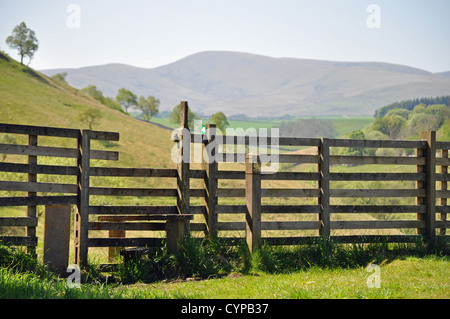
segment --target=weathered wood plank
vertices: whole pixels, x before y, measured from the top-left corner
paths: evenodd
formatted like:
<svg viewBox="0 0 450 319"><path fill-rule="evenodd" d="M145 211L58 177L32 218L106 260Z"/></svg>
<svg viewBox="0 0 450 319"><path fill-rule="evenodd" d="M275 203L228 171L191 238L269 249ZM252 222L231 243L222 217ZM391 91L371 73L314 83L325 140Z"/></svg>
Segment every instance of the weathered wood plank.
<svg viewBox="0 0 450 319"><path fill-rule="evenodd" d="M28 206L51 205L73 205L77 204L78 200L78 196L42 196L32 197L22 196L20 197L0 197L0 206Z"/></svg>
<svg viewBox="0 0 450 319"><path fill-rule="evenodd" d="M202 154L207 155L202 157L202 168L205 172L204 185L205 195L202 200L205 207L204 222L205 220L206 231L205 235L211 238L217 237L217 230L216 226L218 218L216 210L218 202L218 199L216 195L218 187L218 161L213 160L211 157L215 157L217 149L213 148L209 151L210 147L215 143L216 128L216 124L206 124L206 141L202 146Z"/></svg>
<svg viewBox="0 0 450 319"><path fill-rule="evenodd" d="M77 167L73 166L68 166L46 165L37 165L23 164L0 162L0 171L6 172L23 173L45 174L64 175L77 175L78 171Z"/></svg>
<svg viewBox="0 0 450 319"><path fill-rule="evenodd" d="M15 191L39 192L48 193L78 193L78 186L74 184L45 183L37 182L28 182L6 181L0 181L0 190Z"/></svg>
<svg viewBox="0 0 450 319"><path fill-rule="evenodd" d="M334 243L341 243L343 244L352 243L414 243L422 239L421 237L416 235L351 235L349 236L333 236L332 239ZM304 237L271 237L261 239L264 243L268 243L272 245L311 245L317 243L324 239L319 236L306 236Z"/></svg>
<svg viewBox="0 0 450 319"><path fill-rule="evenodd" d="M37 147L38 143L38 135L28 135L28 145L32 147ZM27 217L34 218L37 216L37 210L36 206L27 206ZM26 237L36 237L36 227L32 226L31 228L30 226L26 228ZM37 156L33 156L29 155L27 158L27 164L31 166L37 165ZM33 173L27 173L27 181L33 183L37 182L37 174ZM37 257L35 247L27 247L27 253L34 257ZM36 191L28 190L27 195L31 198L37 195Z"/></svg>
<svg viewBox="0 0 450 319"><path fill-rule="evenodd" d="M26 226L35 227L38 225L38 221L37 217L0 217L0 226Z"/></svg>
<svg viewBox="0 0 450 319"><path fill-rule="evenodd" d="M423 181L425 177L425 173L330 173L330 180L337 181L398 181L416 181L421 180Z"/></svg>
<svg viewBox="0 0 450 319"><path fill-rule="evenodd" d="M138 214L178 214L177 206L158 206L153 206L89 206L89 214L112 214L117 215Z"/></svg>
<svg viewBox="0 0 450 319"><path fill-rule="evenodd" d="M331 228L334 229L387 229L410 228L424 228L424 221L414 220L366 220L364 221L331 221Z"/></svg>
<svg viewBox="0 0 450 319"><path fill-rule="evenodd" d="M244 180L245 178L245 172L243 171L229 171L219 170L217 173L217 178L220 179L240 179Z"/></svg>
<svg viewBox="0 0 450 319"><path fill-rule="evenodd" d="M76 129L61 128L51 127L45 127L28 125L6 124L0 123L0 133L25 134L48 136L62 137L75 138L79 138L80 134L80 130Z"/></svg>
<svg viewBox="0 0 450 319"><path fill-rule="evenodd" d="M116 196L150 196L173 197L177 197L177 189L169 189L147 188L119 188L97 187L90 187L89 189L90 195Z"/></svg>
<svg viewBox="0 0 450 319"><path fill-rule="evenodd" d="M319 174L311 172L277 172L272 174L262 174L261 177L262 180L306 180L317 181L319 178ZM218 179L245 179L245 171L222 171L224 170L218 172Z"/></svg>
<svg viewBox="0 0 450 319"><path fill-rule="evenodd" d="M425 227L421 230L419 230L426 240L431 242L436 235L435 227L436 213L436 199L437 195L436 188L436 148L435 144L436 140L436 131L427 131L425 132L421 132L421 138L426 140L426 145L424 149L426 162L425 167L426 178L424 182L424 186L426 193L424 201L426 208L426 213L418 215L418 219L425 222ZM440 192L445 196L446 191L441 190Z"/></svg>
<svg viewBox="0 0 450 319"><path fill-rule="evenodd" d="M303 180L318 181L320 177L320 173L306 172L277 172L273 174L262 174L261 177L262 180Z"/></svg>
<svg viewBox="0 0 450 319"><path fill-rule="evenodd" d="M435 144L436 149L450 150L450 142L442 141L436 141Z"/></svg>
<svg viewBox="0 0 450 319"><path fill-rule="evenodd" d="M261 164L259 156L254 154L248 154L246 157L245 172L246 182L245 195L246 207L247 205L246 220L246 241L249 250L251 254L261 247L261 198L262 194L261 185Z"/></svg>
<svg viewBox="0 0 450 319"><path fill-rule="evenodd" d="M177 169L164 169L142 168L129 168L107 167L90 167L91 176L106 176L129 177L177 177Z"/></svg>
<svg viewBox="0 0 450 319"><path fill-rule="evenodd" d="M321 227L321 221L263 221L261 226L262 230L319 230Z"/></svg>
<svg viewBox="0 0 450 319"><path fill-rule="evenodd" d="M204 189L190 189L189 194L190 192L190 197L198 197L205 198L207 193L208 192Z"/></svg>
<svg viewBox="0 0 450 319"><path fill-rule="evenodd" d="M264 197L316 197L320 196L320 190L318 189L277 189L273 188L275 189L262 189L260 194Z"/></svg>
<svg viewBox="0 0 450 319"><path fill-rule="evenodd" d="M262 205L261 209L264 214L299 214L317 214L321 212L321 207L318 205Z"/></svg>
<svg viewBox="0 0 450 319"><path fill-rule="evenodd" d="M80 130L78 129L63 128L53 127L48 127L27 125L7 124L0 123L0 133L24 134L29 135L53 136L55 137L78 138L81 136ZM118 141L119 139L119 133L115 132L97 131L92 131L92 139Z"/></svg>
<svg viewBox="0 0 450 319"><path fill-rule="evenodd" d="M425 189L330 189L330 197L425 197Z"/></svg>
<svg viewBox="0 0 450 319"><path fill-rule="evenodd" d="M396 140L369 140L347 139L330 139L330 147L352 147L375 148L421 148L425 146L425 141L418 141Z"/></svg>
<svg viewBox="0 0 450 319"><path fill-rule="evenodd" d="M26 246L28 247L37 246L38 238L36 237L16 236L0 236L0 242L1 244L9 246L9 245L14 246Z"/></svg>
<svg viewBox="0 0 450 319"><path fill-rule="evenodd" d="M88 247L136 247L134 246L143 247L150 247L158 245L162 245L164 238L147 238L143 237L141 238L89 238L88 243Z"/></svg>
<svg viewBox="0 0 450 319"><path fill-rule="evenodd" d="M330 164L349 164L362 165L369 164L392 165L423 165L425 162L425 158L419 157L405 157L383 156L348 156L334 155L330 157Z"/></svg>
<svg viewBox="0 0 450 319"><path fill-rule="evenodd" d="M319 163L320 157L319 159L319 155L307 155L287 154L280 154L279 157L279 162L282 163L297 163L301 164L306 163Z"/></svg>
<svg viewBox="0 0 450 319"><path fill-rule="evenodd" d="M91 147L90 130L82 130L77 142L78 148L77 166L79 171L77 178L77 184L79 189L78 194L78 199L76 215L76 223L77 227L75 233L75 246L74 259L75 263L86 267L88 260L88 232L90 189L90 165Z"/></svg>
<svg viewBox="0 0 450 319"><path fill-rule="evenodd" d="M78 158L78 149L56 147L40 146L19 145L5 144L0 144L0 153L9 154L21 155L40 156L57 157L72 158ZM106 160L118 160L119 153L115 151L93 150L91 152L91 159Z"/></svg>
<svg viewBox="0 0 450 319"><path fill-rule="evenodd" d="M216 229L219 231L245 231L246 229L246 223L244 222L217 222L216 225Z"/></svg>
<svg viewBox="0 0 450 319"><path fill-rule="evenodd" d="M426 208L422 205L400 205L402 206L396 205L331 205L330 209L332 213L383 213L395 214L398 213L424 213Z"/></svg>
<svg viewBox="0 0 450 319"><path fill-rule="evenodd" d="M330 237L330 170L330 154L329 139L325 138L321 138L321 143L318 149L320 157L319 158L318 172L320 176L318 183L319 193L317 202L321 209L319 216L319 221L321 222L319 230L319 234L324 237Z"/></svg>

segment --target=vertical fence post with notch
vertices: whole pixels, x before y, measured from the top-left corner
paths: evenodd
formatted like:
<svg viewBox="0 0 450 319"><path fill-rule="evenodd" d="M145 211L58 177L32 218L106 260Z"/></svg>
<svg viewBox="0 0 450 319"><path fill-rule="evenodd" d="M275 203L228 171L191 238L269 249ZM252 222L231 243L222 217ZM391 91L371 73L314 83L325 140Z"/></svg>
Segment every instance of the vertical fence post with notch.
<svg viewBox="0 0 450 319"><path fill-rule="evenodd" d="M217 147L209 148L208 145L211 146L216 137L216 124L206 124L206 132L205 137L206 141L202 145L202 154L205 154L202 158L202 168L205 172L205 177L204 181L206 193L206 197L204 198L204 202L206 210L205 220L206 226L206 236L212 238L217 236L217 216L216 212L217 200L216 192L218 187L218 163L216 159L217 155Z"/></svg>
<svg viewBox="0 0 450 319"><path fill-rule="evenodd" d="M90 130L81 130L81 135L78 141L79 156L77 161L78 173L77 177L78 191L78 202L75 217L75 264L79 264L81 267L87 265L88 251L88 233L89 211L89 192L90 182L89 178L90 162L90 149L91 145Z"/></svg>
<svg viewBox="0 0 450 319"><path fill-rule="evenodd" d="M188 123L189 121L188 115L189 113L188 101L180 101L180 126L178 135L179 141L179 148L178 153L180 161L177 165L177 209L179 214L190 214L190 147L191 137ZM185 224L187 235L189 232L187 220Z"/></svg>
<svg viewBox="0 0 450 319"><path fill-rule="evenodd" d="M319 231L319 235L326 238L330 237L331 233L330 220L330 193L329 178L330 180L329 163L330 156L329 147L329 140L326 138L322 138L320 142L319 151L319 165L318 163L319 180L318 185L320 192L318 200L318 203L320 207L319 220L321 224Z"/></svg>
<svg viewBox="0 0 450 319"><path fill-rule="evenodd" d="M251 154L246 154L245 173L246 190L245 193L247 210L246 215L246 241L251 254L261 247L261 164L259 155L249 153Z"/></svg>
<svg viewBox="0 0 450 319"><path fill-rule="evenodd" d="M27 206L27 218L37 219L37 210L36 206ZM36 226L26 226L26 236L32 238L34 243L36 236ZM28 145L35 148L38 144L38 135L28 135ZM35 169L37 165L37 156L32 155L28 155L28 165ZM27 245L27 253L34 257L32 258L37 258L36 249L36 245ZM27 181L37 183L37 174L33 173L27 173ZM36 197L36 192L27 192L27 197Z"/></svg>
<svg viewBox="0 0 450 319"><path fill-rule="evenodd" d="M435 224L436 202L436 135L436 131L423 131L421 134L421 139L426 141L424 147L417 149L417 156L425 158L425 165L417 165L417 173L425 173L425 180L416 182L417 188L425 191L424 197L418 197L416 200L416 204L425 206L425 212L417 214L417 219L423 221L424 227L418 229L418 234L420 234L427 243L431 243L435 237Z"/></svg>
<svg viewBox="0 0 450 319"><path fill-rule="evenodd" d="M441 149L441 154L440 152L441 158L447 159L448 157L448 149ZM446 192L447 188L447 179L446 181L445 178L441 181L441 190ZM445 175L448 174L448 166L444 165L442 165L440 170L441 174ZM445 222L447 219L447 213L445 212L441 212L440 215L440 221ZM439 234L443 236L447 235L446 234L446 230L445 223L440 229ZM444 207L445 206L447 206L447 198L444 197L440 199L440 205Z"/></svg>

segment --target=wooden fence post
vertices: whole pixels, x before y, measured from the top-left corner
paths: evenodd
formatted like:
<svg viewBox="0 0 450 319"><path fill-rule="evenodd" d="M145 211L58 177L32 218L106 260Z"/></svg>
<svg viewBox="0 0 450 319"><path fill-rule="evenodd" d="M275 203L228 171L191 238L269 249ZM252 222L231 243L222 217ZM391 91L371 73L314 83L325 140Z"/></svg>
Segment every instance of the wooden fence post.
<svg viewBox="0 0 450 319"><path fill-rule="evenodd" d="M421 200L421 204L425 205L426 209L424 214L418 214L418 219L424 221L425 225L423 229L419 232L427 242L431 243L435 237L435 225L436 203L436 144L435 146L436 138L436 131L425 131L421 133L421 139L423 139L427 142L424 148L422 156L425 156L425 166L421 168L422 172L425 172L425 180L422 185L425 190L426 196Z"/></svg>
<svg viewBox="0 0 450 319"><path fill-rule="evenodd" d="M43 260L44 264L48 265L51 269L59 271L66 271L68 266L69 256L70 225L71 205L45 205L45 212L44 234L43 253Z"/></svg>
<svg viewBox="0 0 450 319"><path fill-rule="evenodd" d="M36 206L27 206L27 217L35 219L37 216L37 211ZM28 146L38 146L38 135L28 135ZM26 237L36 237L36 226L26 226ZM28 165L36 167L37 163L37 156L28 155ZM33 256L33 258L37 258L36 250L36 246L27 246L27 253ZM27 182L37 182L37 174L33 173L27 173ZM36 192L28 192L27 195L29 197L36 197Z"/></svg>
<svg viewBox="0 0 450 319"><path fill-rule="evenodd" d="M441 149L441 158L448 158L448 150L446 149ZM445 180L441 181L441 190L445 191L446 189L447 191L447 182L448 181ZM441 212L440 216L440 220L445 222L447 219L447 213L443 212ZM443 174L448 174L448 166L441 166L441 168L440 172ZM439 234L443 236L447 235L446 234L446 229L445 225L440 228L440 230ZM441 198L440 201L440 205L443 206L447 206L447 198Z"/></svg>
<svg viewBox="0 0 450 319"><path fill-rule="evenodd" d="M330 193L329 178L330 180L329 163L330 156L329 147L329 140L326 138L322 138L320 143L319 150L319 166L318 164L319 179L318 186L320 190L320 195L318 199L318 203L320 207L319 220L321 222L321 226L319 231L319 235L326 237L330 237L331 233L330 220Z"/></svg>
<svg viewBox="0 0 450 319"><path fill-rule="evenodd" d="M78 171L77 179L78 189L78 200L77 211L75 217L75 264L79 264L81 267L87 265L88 253L88 233L89 211L89 189L90 183L89 179L90 159L90 130L81 130L81 136L78 140L79 157L77 161Z"/></svg>
<svg viewBox="0 0 450 319"><path fill-rule="evenodd" d="M218 185L218 164L215 158L217 149L213 148L210 155L206 150L208 145L215 140L216 132L216 124L207 124L206 141L202 147L202 154L204 154L202 162L202 167L206 174L204 181L205 185L206 195L204 202L206 209L205 221L206 225L206 236L213 237L217 237L217 228L216 230L217 218L216 210L217 202L217 198L216 193Z"/></svg>
<svg viewBox="0 0 450 319"><path fill-rule="evenodd" d="M259 155L250 153L246 155L245 175L246 181L246 189L245 193L247 210L246 215L246 240L250 253L252 253L261 247L261 164Z"/></svg>
<svg viewBox="0 0 450 319"><path fill-rule="evenodd" d="M179 214L189 214L190 210L190 172L189 174L190 166L190 135L188 123L188 112L189 110L187 101L181 101L180 106L180 116L179 147L179 154L181 161L177 165L177 206ZM185 226L187 229L188 223L186 222Z"/></svg>

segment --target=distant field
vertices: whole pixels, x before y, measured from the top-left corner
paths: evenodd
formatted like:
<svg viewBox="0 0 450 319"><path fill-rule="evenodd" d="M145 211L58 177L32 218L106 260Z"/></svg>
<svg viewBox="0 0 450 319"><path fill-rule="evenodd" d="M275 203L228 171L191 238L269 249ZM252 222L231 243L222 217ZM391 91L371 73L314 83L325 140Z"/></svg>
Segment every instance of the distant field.
<svg viewBox="0 0 450 319"><path fill-rule="evenodd" d="M372 117L339 117L336 116L332 117L315 117L321 119L328 120L334 124L337 133L337 137L341 137L355 130L361 129L371 123L375 119ZM249 120L243 121L233 120L229 120L229 128L243 128L244 130L249 128L253 128L257 129L262 128L266 128L279 127L281 121L284 121L281 119L269 119L267 120L254 120L256 121ZM166 126L171 128L175 128L179 125L173 123L167 118L152 118L151 122ZM309 119L306 117L296 117L291 120L304 119ZM203 124L207 122L207 120L203 120Z"/></svg>

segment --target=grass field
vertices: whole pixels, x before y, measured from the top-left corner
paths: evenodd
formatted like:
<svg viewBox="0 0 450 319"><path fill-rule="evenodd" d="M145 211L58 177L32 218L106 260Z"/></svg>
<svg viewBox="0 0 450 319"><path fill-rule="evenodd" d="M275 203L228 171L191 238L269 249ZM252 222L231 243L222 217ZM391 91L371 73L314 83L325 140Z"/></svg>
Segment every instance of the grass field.
<svg viewBox="0 0 450 319"><path fill-rule="evenodd" d="M370 254L370 250L338 249L333 251L340 256L332 261L327 258L313 262L309 265L301 266L290 260L294 255L277 248L263 247L262 252L252 256L247 266L240 265L219 276L212 274L208 277L195 275L189 268L197 265L184 265L185 275L162 280L141 281L134 278L133 284L122 281L131 274L137 275L136 269L128 269L129 273L118 282L116 277L100 277L94 268L83 275L83 281L79 288L70 288L66 280L48 272L40 265L34 264L19 254L11 261L0 246L0 289L0 298L41 299L197 299L377 299L421 299L450 298L450 256L427 255L414 248L393 254L393 250L385 252L386 256ZM175 259L178 264L184 264L186 256L169 256L168 261ZM309 257L318 256L319 251L302 251ZM274 261L291 267L274 269ZM207 259L199 263L202 267L208 264ZM346 259L347 266L338 266L337 263L343 263ZM189 258L199 258L193 254ZM142 266L141 271L146 271Z"/></svg>

